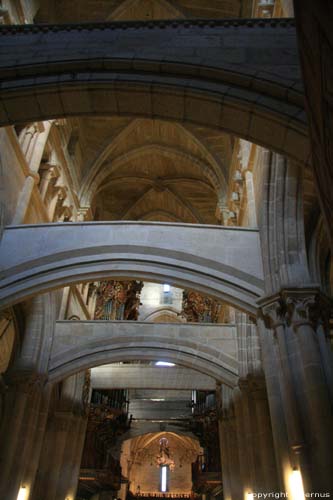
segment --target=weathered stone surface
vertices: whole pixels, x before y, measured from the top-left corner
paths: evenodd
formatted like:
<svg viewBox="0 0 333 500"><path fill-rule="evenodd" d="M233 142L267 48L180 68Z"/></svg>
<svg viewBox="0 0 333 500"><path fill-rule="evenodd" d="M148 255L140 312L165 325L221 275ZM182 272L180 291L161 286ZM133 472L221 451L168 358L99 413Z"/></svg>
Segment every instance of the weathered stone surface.
<svg viewBox="0 0 333 500"><path fill-rule="evenodd" d="M308 160L307 127L303 111L303 96L294 25L293 21L267 20L219 21L212 23L195 22L122 23L77 26L21 27L16 26L0 28L1 39L0 66L4 79L0 91L4 109L0 124L14 123L19 121L48 119L52 117L87 114L91 115L106 114L134 115L191 122L222 129L284 153L286 149L284 143L287 132L291 130L295 137L294 146L286 152L301 162ZM264 120L280 124L275 135L270 133L266 141L267 127ZM52 91L52 99L45 98Z"/></svg>
<svg viewBox="0 0 333 500"><path fill-rule="evenodd" d="M171 324L121 321L58 321L56 325L56 330L50 358L49 371L50 381L58 380L83 369L111 362L133 359L157 360L161 358L202 372L229 385L234 385L238 377L237 349L235 327L227 325L176 323Z"/></svg>
<svg viewBox="0 0 333 500"><path fill-rule="evenodd" d="M263 294L261 254L258 231L254 229L188 224L126 222L128 223L77 223L15 226L5 229L0 248L1 259L1 289L0 296L3 306L18 301L32 294L71 283L93 280L113 276L150 279L158 281L167 280L182 287L191 287L220 298L253 314L256 309L256 300Z"/></svg>

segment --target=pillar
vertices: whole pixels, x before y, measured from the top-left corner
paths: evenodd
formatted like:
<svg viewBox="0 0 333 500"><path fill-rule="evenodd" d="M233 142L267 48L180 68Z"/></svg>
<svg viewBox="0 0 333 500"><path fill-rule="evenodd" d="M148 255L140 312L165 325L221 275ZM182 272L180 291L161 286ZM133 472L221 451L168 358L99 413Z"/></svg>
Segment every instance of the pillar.
<svg viewBox="0 0 333 500"><path fill-rule="evenodd" d="M20 142L22 150L26 157L29 167L23 187L19 195L16 210L12 221L12 225L24 223L30 204L34 188L39 182L39 176L38 171L44 150L49 134L52 125L52 121L48 121L43 123L43 130L37 133L37 127L34 128L34 142L30 138L28 144L25 144L26 138L31 136L27 132Z"/></svg>
<svg viewBox="0 0 333 500"><path fill-rule="evenodd" d="M217 385L217 401L218 413L219 435L220 450L221 456L222 478L223 484L224 500L235 500L242 499L242 483L241 479L236 426L236 421L234 407L232 399L232 389L224 385Z"/></svg>
<svg viewBox="0 0 333 500"><path fill-rule="evenodd" d="M10 368L6 373L4 379L6 383L3 394L3 416L0 429L0 497L9 500L16 500L21 487L25 487L29 499L34 483L43 437L45 431L50 395L50 388L47 382L47 366L52 339L55 314L53 294L45 294L35 298L22 307L25 313L25 329L22 343L15 356Z"/></svg>
<svg viewBox="0 0 333 500"><path fill-rule="evenodd" d="M83 398L85 386L89 381L83 372L70 377L63 382L61 388L55 386L52 397L52 404L53 408L49 415L41 452L38 474L36 478L36 483L33 491L32 500L45 500L46 491L48 500L68 499L74 500L76 492L86 431L87 418L86 403ZM61 393L59 398L59 390Z"/></svg>
<svg viewBox="0 0 333 500"><path fill-rule="evenodd" d="M49 389L45 384L46 380L44 376L26 372L15 372L7 381L7 386L4 398L4 415L1 423L0 434L1 438L0 459L0 497L9 500L16 500L21 487L25 487L30 494L33 487L43 436L45 430L50 393Z"/></svg>
<svg viewBox="0 0 333 500"><path fill-rule="evenodd" d="M333 444L332 412L329 387L329 380L323 360L323 349L326 353L326 363L329 363L328 345L323 346L318 339L322 334L322 322L318 320L324 309L322 297L318 289L309 288L283 289L279 294L266 299L262 309L268 330L261 324L263 343L269 343L262 352L270 397L270 406L277 454L286 491L290 492L290 475L293 468L301 470L305 492L323 493L333 491L333 482L331 472L333 465L333 457L331 452Z"/></svg>

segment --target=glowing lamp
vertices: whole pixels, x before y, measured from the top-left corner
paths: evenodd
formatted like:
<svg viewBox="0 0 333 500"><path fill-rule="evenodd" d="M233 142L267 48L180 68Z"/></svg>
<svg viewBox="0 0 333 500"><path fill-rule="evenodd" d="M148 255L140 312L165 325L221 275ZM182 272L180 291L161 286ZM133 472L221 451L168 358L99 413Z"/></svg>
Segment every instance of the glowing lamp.
<svg viewBox="0 0 333 500"><path fill-rule="evenodd" d="M298 469L294 469L291 474L290 481L290 486L293 500L304 500L305 496L304 491L302 478L301 473Z"/></svg>
<svg viewBox="0 0 333 500"><path fill-rule="evenodd" d="M22 486L19 491L17 498L17 500L27 500L28 498L29 493L27 488L24 486Z"/></svg>

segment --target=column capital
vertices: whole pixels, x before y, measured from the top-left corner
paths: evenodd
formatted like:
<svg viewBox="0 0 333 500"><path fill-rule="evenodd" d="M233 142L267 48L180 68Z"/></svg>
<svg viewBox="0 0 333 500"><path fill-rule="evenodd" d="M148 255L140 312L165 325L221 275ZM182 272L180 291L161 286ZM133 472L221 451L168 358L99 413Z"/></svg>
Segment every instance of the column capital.
<svg viewBox="0 0 333 500"><path fill-rule="evenodd" d="M333 303L332 299L321 292L319 288L314 287L310 288L285 290L282 291L282 295L286 304L287 310L288 323L296 330L303 325L308 325L315 328L319 324L327 324L332 313L333 309Z"/></svg>
<svg viewBox="0 0 333 500"><path fill-rule="evenodd" d="M264 322L266 327L274 330L280 326L284 326L286 321L286 306L280 294L275 294L275 295L263 298L258 301L258 304L260 307L258 314L258 316L262 318Z"/></svg>
<svg viewBox="0 0 333 500"><path fill-rule="evenodd" d="M27 177L29 177L33 178L35 185L38 185L40 181L40 175L35 171L31 169L29 169L27 173Z"/></svg>
<svg viewBox="0 0 333 500"><path fill-rule="evenodd" d="M92 214L91 207L89 206L83 206L77 209L77 220L80 221L87 221L92 219Z"/></svg>
<svg viewBox="0 0 333 500"><path fill-rule="evenodd" d="M321 292L319 286L314 286L294 288L285 288L280 290L280 292L272 296L262 298L257 302L260 307L259 314L265 320L265 325L269 328L275 329L279 326L289 325L296 329L305 324L312 326L316 326L320 323L325 324L328 322L333 310L333 303L332 299Z"/></svg>

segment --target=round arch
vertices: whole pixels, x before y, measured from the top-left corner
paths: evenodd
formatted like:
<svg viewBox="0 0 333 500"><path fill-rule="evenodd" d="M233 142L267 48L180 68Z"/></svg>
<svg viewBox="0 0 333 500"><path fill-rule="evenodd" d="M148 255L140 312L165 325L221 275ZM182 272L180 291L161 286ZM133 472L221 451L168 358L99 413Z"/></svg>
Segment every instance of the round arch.
<svg viewBox="0 0 333 500"><path fill-rule="evenodd" d="M0 126L75 116L124 116L165 120L198 125L213 129L218 129L262 146L289 157L298 162L305 164L309 163L310 151L307 126L297 115L302 116L303 110L299 108L293 110L294 116L284 115L282 110L290 105L272 101L270 108L259 92L249 92L245 99L241 92L234 92L222 85L207 83L203 86L200 81L196 84L179 79L152 77L133 75L129 82L123 74L113 73L100 81L97 75L95 82L90 75L63 75L59 84L59 77L49 77L46 85L44 77L36 77L33 85L25 85L23 81L14 91L0 91L3 106L0 110Z"/></svg>
<svg viewBox="0 0 333 500"><path fill-rule="evenodd" d="M210 354L204 353L204 346L197 343L188 342L187 346L167 340L156 342L156 338L141 340L129 339L123 342L102 343L98 345L92 343L83 350L79 347L69 349L50 360L48 381L54 384L80 371L102 365L126 361L135 361L139 360L154 361L161 359L199 372L212 377L219 382L234 387L238 381L238 361L218 350L209 347Z"/></svg>
<svg viewBox="0 0 333 500"><path fill-rule="evenodd" d="M181 288L193 289L214 297L255 316L257 308L256 302L263 294L264 290L261 251L258 231L250 229L192 224L129 222L115 223L78 223L11 226L5 229L0 248L1 257L0 306L4 307L43 292L71 284L117 277L121 279L141 279L146 281L167 282Z"/></svg>
<svg viewBox="0 0 333 500"><path fill-rule="evenodd" d="M1 87L0 125L4 125L69 116L91 115L126 116L156 118L220 129L268 148L304 163L309 159L309 144L295 27L293 20L227 20L210 22L192 21L181 21L146 23L120 23L89 25L4 27L0 30L5 57L0 59L0 67L4 80ZM39 52L34 50L38 42Z"/></svg>

